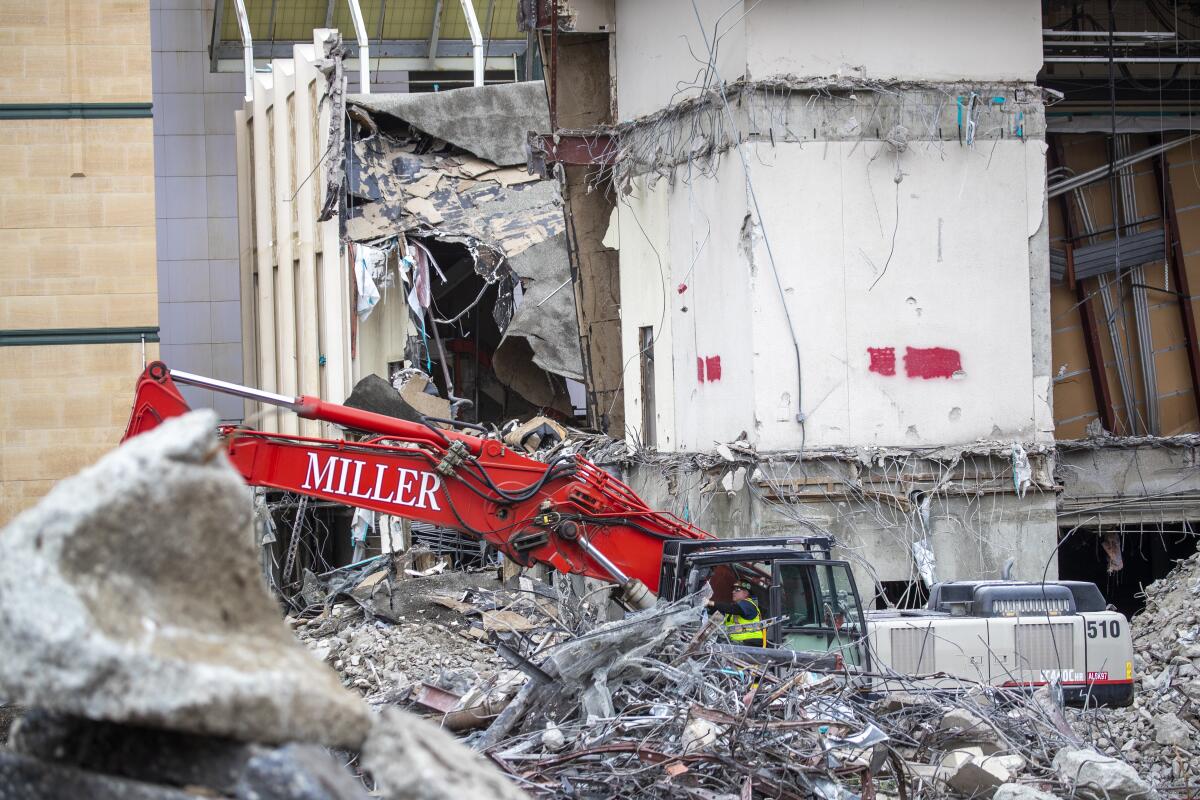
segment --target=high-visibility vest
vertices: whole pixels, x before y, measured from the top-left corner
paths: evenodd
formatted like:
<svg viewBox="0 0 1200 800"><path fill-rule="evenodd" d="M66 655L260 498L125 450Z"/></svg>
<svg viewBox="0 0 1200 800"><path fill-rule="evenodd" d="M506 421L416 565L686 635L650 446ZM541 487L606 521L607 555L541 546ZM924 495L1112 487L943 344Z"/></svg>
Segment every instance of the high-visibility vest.
<svg viewBox="0 0 1200 800"><path fill-rule="evenodd" d="M736 627L736 629L728 632L729 639L735 643L741 643L751 641L759 642L765 647L767 643L765 626L761 624L761 612L756 602L748 599L755 610L754 617L747 618L734 614L725 616L724 625L728 627Z"/></svg>

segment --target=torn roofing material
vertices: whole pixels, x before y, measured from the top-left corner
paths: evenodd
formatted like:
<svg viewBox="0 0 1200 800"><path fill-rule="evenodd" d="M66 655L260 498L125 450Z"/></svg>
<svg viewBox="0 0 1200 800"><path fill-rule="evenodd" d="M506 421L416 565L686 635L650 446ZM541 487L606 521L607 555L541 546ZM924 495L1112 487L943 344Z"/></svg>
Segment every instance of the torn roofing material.
<svg viewBox="0 0 1200 800"><path fill-rule="evenodd" d="M371 112L392 116L431 136L442 140L498 165L508 166L526 163L525 141L528 131L549 131L549 116L544 83L540 81L463 88L433 93L348 95L349 102Z"/></svg>

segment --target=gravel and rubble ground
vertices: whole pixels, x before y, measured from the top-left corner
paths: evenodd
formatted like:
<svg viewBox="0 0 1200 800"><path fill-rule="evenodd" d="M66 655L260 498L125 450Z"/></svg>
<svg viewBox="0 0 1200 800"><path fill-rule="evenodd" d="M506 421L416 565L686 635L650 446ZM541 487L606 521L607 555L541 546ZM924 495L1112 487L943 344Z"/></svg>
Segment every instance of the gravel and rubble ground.
<svg viewBox="0 0 1200 800"><path fill-rule="evenodd" d="M513 783L533 796L715 798L997 797L1006 800L1043 797L1150 798L1157 792L1128 762L1099 753L1088 744L1086 719L1075 716L1075 729L1045 690L1031 697L979 687L959 695L903 690L869 697L847 690L843 675L824 673L812 663L768 664L757 653L725 644L719 626L705 620L696 598L604 623L597 607L522 578L503 586L492 571L403 578L403 570L378 565L356 577L367 592L340 581L340 600L307 621L293 620L297 636L378 708L397 706L435 720L508 774ZM382 608L392 619L382 620L371 612Z"/></svg>
<svg viewBox="0 0 1200 800"><path fill-rule="evenodd" d="M529 605L520 592L504 591L494 569L475 572L447 572L426 577L381 577L386 591L396 598L391 604L391 620L371 614L369 603L342 602L325 607L315 616L286 618L300 642L321 660L331 665L341 678L344 685L360 693L372 707L400 703L414 693L423 681L462 695L476 685L491 683L512 667L486 641L488 633L478 612L468 617L454 607L475 609L477 603L499 611ZM533 633L533 640L541 642L549 633Z"/></svg>
<svg viewBox="0 0 1200 800"><path fill-rule="evenodd" d="M1092 737L1101 750L1130 762L1156 785L1191 794L1200 791L1200 552L1179 563L1168 575L1144 588L1146 608L1132 619L1135 676L1139 677L1133 705L1127 708L1095 710L1076 715L1075 726Z"/></svg>

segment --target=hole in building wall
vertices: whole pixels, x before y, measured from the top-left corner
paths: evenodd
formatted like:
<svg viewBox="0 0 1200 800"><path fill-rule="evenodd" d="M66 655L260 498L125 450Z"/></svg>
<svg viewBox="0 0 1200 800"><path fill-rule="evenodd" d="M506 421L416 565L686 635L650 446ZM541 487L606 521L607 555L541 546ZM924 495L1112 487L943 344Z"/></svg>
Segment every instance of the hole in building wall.
<svg viewBox="0 0 1200 800"><path fill-rule="evenodd" d="M883 610L888 608L907 609L923 608L928 599L928 592L922 581L880 581L881 593L877 593L875 600L875 606L877 610Z"/></svg>
<svg viewBox="0 0 1200 800"><path fill-rule="evenodd" d="M277 492L267 492L265 499L273 520L275 541L262 549L264 573L273 587L277 587L283 597L291 598L291 602L304 604L300 593L306 570L318 575L351 562L353 549L349 532L354 509L337 503L308 500L302 504L298 496ZM377 535L376 540L367 544L378 546ZM297 536L293 545L292 537L294 532ZM296 517L302 510L301 519Z"/></svg>
<svg viewBox="0 0 1200 800"><path fill-rule="evenodd" d="M479 274L475 257L465 245L429 237L418 239L428 248L446 276L446 281L433 280L431 291L433 314L436 320L437 334L414 317L415 334L410 336L405 353L411 365L429 375L440 397L469 401L458 406L454 418L465 422L499 424L510 420L545 415L570 424L578 424L566 379L533 367L535 354L521 338L507 342L509 359L528 366L518 386L500 380L494 361L504 335L501 325L506 325L521 297L519 279L506 270L490 283Z"/></svg>
<svg viewBox="0 0 1200 800"><path fill-rule="evenodd" d="M1144 609L1144 601L1139 595L1143 587L1168 574L1179 560L1188 558L1197 551L1197 528L1189 523L1107 526L1100 528L1080 528L1071 533L1069 528L1060 529L1058 555L1060 579L1091 581L1099 587L1109 603L1129 617ZM1110 573L1110 564L1121 568Z"/></svg>

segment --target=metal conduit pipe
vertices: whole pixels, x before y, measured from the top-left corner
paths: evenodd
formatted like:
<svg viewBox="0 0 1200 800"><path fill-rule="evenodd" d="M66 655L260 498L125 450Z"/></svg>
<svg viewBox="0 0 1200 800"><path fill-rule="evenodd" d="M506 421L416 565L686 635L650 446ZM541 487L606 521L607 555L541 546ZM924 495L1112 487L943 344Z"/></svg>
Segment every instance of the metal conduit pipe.
<svg viewBox="0 0 1200 800"><path fill-rule="evenodd" d="M1106 164L1088 171L1079 174L1074 177L1048 186L1047 191L1048 199L1052 199L1064 193L1104 179L1109 175L1110 165ZM1156 156L1173 148L1190 142L1198 138L1200 134L1194 134L1157 145L1115 161L1111 168L1120 168L1126 165L1130 165Z"/></svg>
<svg viewBox="0 0 1200 800"><path fill-rule="evenodd" d="M359 90L362 94L370 94L370 58L369 43L361 10L359 0L348 0L358 47L360 85Z"/></svg>
<svg viewBox="0 0 1200 800"><path fill-rule="evenodd" d="M248 103L253 101L254 60L253 49L253 42L250 30L247 13L245 7L244 0L235 0L235 7L243 49L244 72L245 84L244 100Z"/></svg>
<svg viewBox="0 0 1200 800"><path fill-rule="evenodd" d="M470 0L459 0L463 10L472 44L473 68L473 86L478 87L484 86L484 62L483 39L473 4Z"/></svg>
<svg viewBox="0 0 1200 800"><path fill-rule="evenodd" d="M1143 390L1146 412L1145 421L1147 434L1157 435L1159 427L1157 400L1157 381L1152 342L1144 267L1139 264L1131 268L1130 275L1139 353L1142 368ZM1140 218L1138 211L1132 164L1120 168L1120 182L1123 214L1126 226L1136 225ZM1126 156L1132 149L1132 137L1128 134L1120 134L1115 143L1117 156Z"/></svg>
<svg viewBox="0 0 1200 800"><path fill-rule="evenodd" d="M1132 434L1134 430L1133 404L1130 399L1133 395L1133 389L1120 341L1112 324L1113 316L1113 309L1106 276L1097 276L1106 321L1114 351L1114 357L1125 410L1127 433ZM1088 237L1089 244L1098 241L1098 237L1094 234L1095 226L1085 195L1080 188L1075 188L1074 193L1082 224L1082 233ZM1115 417L1117 412L1114 406L1113 412ZM1100 368L1106 368L1101 363Z"/></svg>

